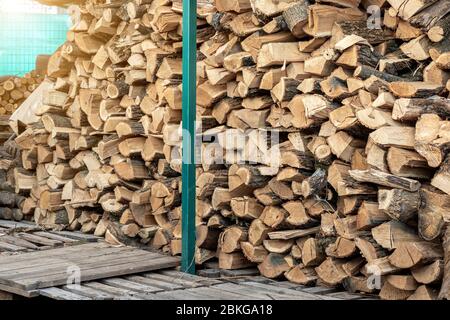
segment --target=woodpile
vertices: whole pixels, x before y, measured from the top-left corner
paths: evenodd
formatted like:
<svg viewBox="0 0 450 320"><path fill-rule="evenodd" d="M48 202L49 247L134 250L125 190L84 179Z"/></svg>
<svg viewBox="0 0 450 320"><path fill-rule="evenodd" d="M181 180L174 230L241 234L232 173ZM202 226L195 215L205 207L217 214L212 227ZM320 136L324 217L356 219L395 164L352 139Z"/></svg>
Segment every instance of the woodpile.
<svg viewBox="0 0 450 320"><path fill-rule="evenodd" d="M0 219L13 220L20 221L27 218L23 213L23 208L26 202L26 197L15 193L14 182L14 168L21 165L21 158L20 160L21 153L13 139L13 134L10 138L3 142L0 148ZM28 216L28 220L30 221L32 216Z"/></svg>
<svg viewBox="0 0 450 320"><path fill-rule="evenodd" d="M24 77L1 77L5 79L0 79L0 115L9 115L13 113L31 94L39 85L44 79L44 74L40 74L34 70L30 72L25 74Z"/></svg>
<svg viewBox="0 0 450 320"><path fill-rule="evenodd" d="M221 269L236 269L257 266L262 275L308 285L343 286L352 292L378 293L384 299L433 299L449 296L449 234L443 248L443 236L450 220L450 159L449 38L447 34L450 8L448 0L430 1L370 0L277 0L203 0L198 3L197 118L203 122L199 131L201 155L197 170L197 265L217 258ZM68 32L67 41L50 59L47 76L54 79L54 88L45 95L39 113L42 120L25 128L15 140L22 149L22 169L14 169L15 191L27 196L24 214L33 214L37 224L57 225L105 236L109 242L139 242L175 255L181 254L181 137L180 133L182 61L181 1L132 0L81 5L76 25ZM366 9L373 4L381 5L379 22Z"/></svg>

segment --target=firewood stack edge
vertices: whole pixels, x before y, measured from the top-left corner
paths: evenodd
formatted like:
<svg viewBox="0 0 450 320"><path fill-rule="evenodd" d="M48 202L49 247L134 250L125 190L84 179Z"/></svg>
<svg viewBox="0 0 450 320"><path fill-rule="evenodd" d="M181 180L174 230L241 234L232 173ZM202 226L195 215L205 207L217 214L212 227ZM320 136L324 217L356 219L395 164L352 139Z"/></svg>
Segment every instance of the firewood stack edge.
<svg viewBox="0 0 450 320"><path fill-rule="evenodd" d="M382 299L433 299L450 297L450 157L448 153L450 138L450 102L449 1L360 0L199 0L198 4L197 107L201 155L197 168L197 265L217 258L221 269L236 269L257 266L262 275L308 285L342 286L351 292L379 293ZM14 168L15 191L28 198L21 204L24 216L43 226L59 226L103 236L111 243L141 243L174 255L181 254L181 144L182 0L89 1L79 8L77 22L67 34L67 41L49 60L48 77L54 81L53 89L45 94L38 112L40 121L26 127L15 140L20 147L22 168Z"/></svg>

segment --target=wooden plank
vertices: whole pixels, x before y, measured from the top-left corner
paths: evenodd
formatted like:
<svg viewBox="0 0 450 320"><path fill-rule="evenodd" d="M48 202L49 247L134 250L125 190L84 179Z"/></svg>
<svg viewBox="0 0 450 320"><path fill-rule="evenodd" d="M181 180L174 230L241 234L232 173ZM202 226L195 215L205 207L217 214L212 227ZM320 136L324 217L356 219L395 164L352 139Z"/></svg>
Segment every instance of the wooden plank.
<svg viewBox="0 0 450 320"><path fill-rule="evenodd" d="M0 271L2 266L23 261L41 260L50 257L54 258L59 257L71 256L74 252L94 252L108 248L112 248L112 246L108 244L104 243L90 243L74 246L54 249L43 252L33 252L24 254L19 256L11 257L4 257L0 258Z"/></svg>
<svg viewBox="0 0 450 320"><path fill-rule="evenodd" d="M1 284L0 285L0 290L7 292L8 292L25 297L30 298L39 296L39 291L37 290L32 290L28 291L17 288L12 287Z"/></svg>
<svg viewBox="0 0 450 320"><path fill-rule="evenodd" d="M105 265L85 270L81 268L81 281L87 281L130 274L143 272L160 269L173 267L179 265L179 259L170 257L165 257L163 258L153 259L149 262L148 258L143 261L132 261L115 265L107 266ZM67 275L61 273L59 274L42 276L38 278L30 279L26 281L15 281L19 286L27 290L32 290L34 289L61 285L65 283Z"/></svg>
<svg viewBox="0 0 450 320"><path fill-rule="evenodd" d="M136 297L136 292L129 290L113 286L107 285L103 283L97 282L93 281L95 282L89 282L83 283L83 286L107 293L113 296L115 301L116 300L143 300L143 298Z"/></svg>
<svg viewBox="0 0 450 320"><path fill-rule="evenodd" d="M333 293L338 291L339 290L335 288L331 288L316 286L318 287L306 287L301 289L301 291L302 291L314 294L324 294Z"/></svg>
<svg viewBox="0 0 450 320"><path fill-rule="evenodd" d="M260 273L258 269L256 268L244 268L246 269L228 270L224 270L226 269L221 270L221 276L228 277L236 277L249 276L253 276L260 275Z"/></svg>
<svg viewBox="0 0 450 320"><path fill-rule="evenodd" d="M222 281L215 279L211 279L198 276L177 271L168 269L169 270L161 270L156 273L160 274L178 279L183 280L189 280L202 283L202 284L206 286L211 285L223 283Z"/></svg>
<svg viewBox="0 0 450 320"><path fill-rule="evenodd" d="M33 235L35 235L59 241L66 243L75 243L79 241L68 237L67 237L52 233L43 231L36 231L38 232L33 232Z"/></svg>
<svg viewBox="0 0 450 320"><path fill-rule="evenodd" d="M157 273L145 273L147 274L142 274L144 277L161 281L177 284L181 285L184 288L188 288L201 287L206 285L200 280L196 281L174 277L172 277Z"/></svg>
<svg viewBox="0 0 450 320"><path fill-rule="evenodd" d="M53 288L48 288L39 290L39 291L41 295L52 299L59 300L92 300L91 298L73 293L59 288L51 287Z"/></svg>
<svg viewBox="0 0 450 320"><path fill-rule="evenodd" d="M38 254L34 253L26 254L11 259L11 257L0 257L0 283L28 290L65 284L67 276L67 268L74 265L80 268L83 281L93 280L106 277L110 277L154 270L162 268L172 267L178 265L179 259L175 257L168 257L163 255L129 247L121 247L117 248L97 243L49 250Z"/></svg>
<svg viewBox="0 0 450 320"><path fill-rule="evenodd" d="M51 231L50 233L74 239L79 241L92 242L96 242L102 239L102 238L89 234L85 234L80 232L64 231Z"/></svg>
<svg viewBox="0 0 450 320"><path fill-rule="evenodd" d="M221 270L219 269L201 269L203 270L198 270L198 272L197 272L199 276L210 278L220 278Z"/></svg>
<svg viewBox="0 0 450 320"><path fill-rule="evenodd" d="M187 292L187 290L178 290L174 291L165 291L156 293L155 295L165 300L211 300L201 294L197 292Z"/></svg>
<svg viewBox="0 0 450 320"><path fill-rule="evenodd" d="M152 286L135 282L120 278L113 278L111 279L107 279L101 280L101 283L120 288L140 293L154 293L164 291L164 289L154 286Z"/></svg>
<svg viewBox="0 0 450 320"><path fill-rule="evenodd" d="M211 287L197 288L187 289L183 290L183 292L190 293L195 293L201 296L201 299L208 300L247 300L251 299L251 297L244 294L238 294L224 291L219 289L215 289L216 285Z"/></svg>
<svg viewBox="0 0 450 320"><path fill-rule="evenodd" d="M162 288L162 289L169 290L183 289L184 288L182 285L165 281L152 278L148 278L145 274L144 276L130 276L124 277L127 279L135 282L147 284Z"/></svg>
<svg viewBox="0 0 450 320"><path fill-rule="evenodd" d="M39 250L39 247L36 245L26 240L22 239L9 235L2 235L4 236L0 236L0 240L3 242L6 242L16 246L22 247L34 250Z"/></svg>
<svg viewBox="0 0 450 320"><path fill-rule="evenodd" d="M308 288L305 286L300 285L287 281L276 281L275 283L272 281L267 281L269 282L264 282L262 283L272 284L277 286L284 287L289 289L303 291L303 289ZM252 279L248 279L252 281L254 280Z"/></svg>
<svg viewBox="0 0 450 320"><path fill-rule="evenodd" d="M291 281L276 281L276 284L280 286L283 286L297 290L297 289L306 288L306 286L305 286L290 282ZM271 281L268 283L272 282L273 284L273 281Z"/></svg>
<svg viewBox="0 0 450 320"><path fill-rule="evenodd" d="M8 293L10 292L2 291L0 289L0 301L13 300L14 298L14 294Z"/></svg>
<svg viewBox="0 0 450 320"><path fill-rule="evenodd" d="M0 283L3 278L11 280L18 279L23 281L32 278L40 277L41 276L54 275L58 273L67 273L67 268L73 267L77 267L81 270L86 270L94 267L111 265L124 263L124 261L140 261L145 258L152 259L157 257L157 254L153 254L149 255L145 252L140 252L136 250L127 250L121 252L111 251L106 254L102 254L99 252L86 256L81 256L75 255L64 259L46 260L43 264L37 265L32 265L17 267L16 269L12 269L0 273Z"/></svg>
<svg viewBox="0 0 450 320"><path fill-rule="evenodd" d="M0 249L6 250L8 251L17 252L27 250L27 248L22 247L12 244L6 242L0 241Z"/></svg>
<svg viewBox="0 0 450 320"><path fill-rule="evenodd" d="M133 249L124 247L122 248L104 248L101 250L96 250L93 248L87 249L81 252L79 250L75 251L68 251L67 254L47 255L46 253L54 250L50 250L46 252L41 252L43 257L39 259L39 255L30 255L38 252L28 253L13 257L13 259L6 259L12 257L0 257L0 278L4 275L8 275L8 271L21 272L21 271L26 272L26 269L30 269L36 271L40 268L48 269L48 267L56 267L60 264L66 264L70 261L72 265L80 261L83 261L87 259L100 256L108 256L112 254L119 255L119 254L133 251ZM24 259L24 256L30 256L32 259Z"/></svg>
<svg viewBox="0 0 450 320"><path fill-rule="evenodd" d="M219 265L218 261L212 260L214 261L208 261L206 262L202 265L204 269L219 269Z"/></svg>
<svg viewBox="0 0 450 320"><path fill-rule="evenodd" d="M144 300L178 300L176 299L175 299L169 295L168 297L160 296L159 293L149 293L145 294L137 294L133 296ZM178 292L183 290L179 290L177 291L171 291L168 293L174 292ZM186 301L186 298L185 299Z"/></svg>
<svg viewBox="0 0 450 320"><path fill-rule="evenodd" d="M275 280L259 277L263 279L261 280L263 281L257 281L255 282L260 282L269 285L286 288L289 289L312 294L321 294L319 293L325 289L329 289L331 288L315 287L309 287L297 284L287 281L273 281ZM254 282L256 280L252 278L248 280ZM318 288L321 290L314 290L310 291L310 289L315 289ZM332 292L337 291L335 290L333 291L326 291L328 292Z"/></svg>
<svg viewBox="0 0 450 320"><path fill-rule="evenodd" d="M18 233L17 235L22 239L27 240L27 241L41 245L48 246L62 246L63 242L62 241L54 240L42 237L37 235L25 233Z"/></svg>
<svg viewBox="0 0 450 320"><path fill-rule="evenodd" d="M248 281L241 284L243 285L250 286L266 290L269 292L279 293L287 295L289 295L308 300L326 300L333 299L328 297L308 293L280 287L278 287L275 285L270 285L256 282Z"/></svg>
<svg viewBox="0 0 450 320"><path fill-rule="evenodd" d="M95 300L112 300L113 296L104 292L82 285L67 285L62 287L63 290L67 291L84 296L91 298Z"/></svg>
<svg viewBox="0 0 450 320"><path fill-rule="evenodd" d="M35 224L31 222L21 221L22 222L16 221L4 220L0 220L0 227L3 227L8 229L23 228L36 228L36 226Z"/></svg>
<svg viewBox="0 0 450 320"><path fill-rule="evenodd" d="M346 292L334 292L336 293L331 293L327 294L327 296L336 298L344 300L358 300L363 298L363 296Z"/></svg>
<svg viewBox="0 0 450 320"><path fill-rule="evenodd" d="M264 293L259 290L252 288L248 286L244 286L231 283L222 283L224 284L220 284L213 287L214 289L218 289L236 294L240 294L245 295L250 299L261 300L270 300L272 299L269 294L268 292Z"/></svg>
<svg viewBox="0 0 450 320"><path fill-rule="evenodd" d="M207 291L207 287L203 288L195 288L182 290L170 291L165 291L157 294L158 296L162 296L168 298L178 300L223 300L227 298L214 292Z"/></svg>
<svg viewBox="0 0 450 320"><path fill-rule="evenodd" d="M226 282L239 283L249 281L255 282L270 283L275 281L261 276L253 276L251 277L234 278L226 279Z"/></svg>

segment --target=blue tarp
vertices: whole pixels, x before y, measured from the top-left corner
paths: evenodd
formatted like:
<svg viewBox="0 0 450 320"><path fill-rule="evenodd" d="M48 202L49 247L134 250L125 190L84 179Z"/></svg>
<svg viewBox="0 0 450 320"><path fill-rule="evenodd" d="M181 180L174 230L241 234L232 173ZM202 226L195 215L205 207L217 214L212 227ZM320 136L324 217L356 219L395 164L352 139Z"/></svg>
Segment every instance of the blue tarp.
<svg viewBox="0 0 450 320"><path fill-rule="evenodd" d="M51 54L61 45L65 42L67 30L69 29L69 16L65 15L47 14L28 14L8 13L0 12L0 75L16 75L20 76L34 69L36 56L40 54Z"/></svg>

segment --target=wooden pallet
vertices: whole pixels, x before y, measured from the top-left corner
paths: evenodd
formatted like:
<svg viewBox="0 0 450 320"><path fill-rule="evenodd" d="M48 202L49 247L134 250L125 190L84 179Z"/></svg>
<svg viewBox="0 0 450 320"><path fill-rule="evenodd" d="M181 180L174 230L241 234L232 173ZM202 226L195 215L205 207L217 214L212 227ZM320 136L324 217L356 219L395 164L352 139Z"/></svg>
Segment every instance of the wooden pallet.
<svg viewBox="0 0 450 320"><path fill-rule="evenodd" d="M343 289L339 287L311 286L305 286L296 284L289 281L281 281L269 279L261 276L257 268L252 268L232 270L228 270L218 269L214 262L210 262L206 264L210 267L209 268L198 270L198 275L209 278L218 278L225 281L229 281L235 283L245 283L249 281L261 283L268 285L302 291L303 292L337 298L346 300L363 299L376 299L379 297L372 295L366 295L350 293L342 290Z"/></svg>
<svg viewBox="0 0 450 320"><path fill-rule="evenodd" d="M257 269L227 270L218 270L214 264L210 264L210 269L199 270L200 276L189 275L173 270L160 270L152 272L145 272L156 269L173 267L178 264L178 259L129 247L114 247L102 242L97 243L98 237L77 232L61 231L43 231L31 223L0 220L0 292L28 297L44 296L52 299L61 300L182 300L190 299L199 300L312 300L370 299L373 297L345 293L336 288L314 287L307 287L284 281L275 281L259 276ZM81 285L67 285L67 268L73 266L81 267Z"/></svg>
<svg viewBox="0 0 450 320"><path fill-rule="evenodd" d="M81 244L88 242L96 242L102 239L92 235L85 234L78 232L54 231L46 231L38 227L34 224L30 222L19 222L3 220L0 220L0 256L11 255L15 255L19 253L30 252L50 249L59 247L70 246Z"/></svg>
<svg viewBox="0 0 450 320"><path fill-rule="evenodd" d="M275 282L259 276L253 277L245 277L233 280L224 278L214 279L186 274L173 270L162 270L154 272L141 274L133 276L118 277L83 283L78 286L65 286L48 288L39 290L40 295L57 300L345 300L371 299L373 297L349 294L343 292L338 292L329 288L307 287L293 284L286 281Z"/></svg>

